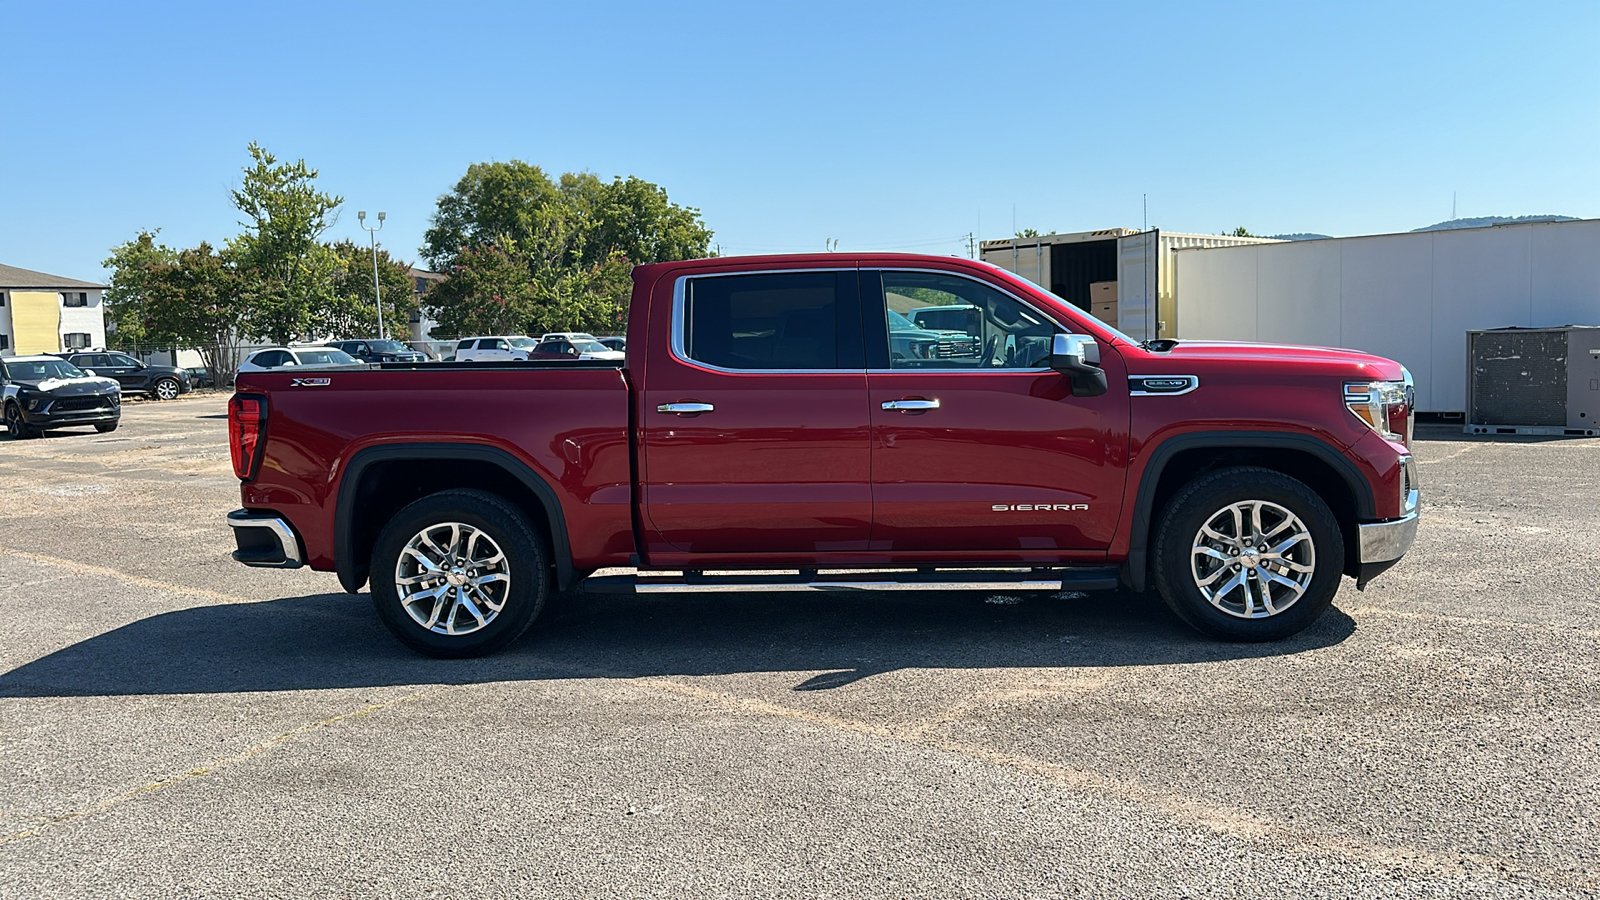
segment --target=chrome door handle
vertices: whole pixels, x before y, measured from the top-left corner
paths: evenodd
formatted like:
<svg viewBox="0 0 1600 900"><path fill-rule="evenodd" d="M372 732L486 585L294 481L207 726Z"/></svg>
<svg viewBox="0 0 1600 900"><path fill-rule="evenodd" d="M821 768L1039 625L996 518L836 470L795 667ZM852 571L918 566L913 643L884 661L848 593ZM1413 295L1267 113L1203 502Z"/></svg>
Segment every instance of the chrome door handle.
<svg viewBox="0 0 1600 900"><path fill-rule="evenodd" d="M707 403L686 402L659 404L656 409L660 413L683 415L706 413L714 411L714 405Z"/></svg>
<svg viewBox="0 0 1600 900"><path fill-rule="evenodd" d="M936 409L940 407L940 401L936 399L929 400L925 399L902 399L893 401L886 401L881 404L883 410L925 410Z"/></svg>

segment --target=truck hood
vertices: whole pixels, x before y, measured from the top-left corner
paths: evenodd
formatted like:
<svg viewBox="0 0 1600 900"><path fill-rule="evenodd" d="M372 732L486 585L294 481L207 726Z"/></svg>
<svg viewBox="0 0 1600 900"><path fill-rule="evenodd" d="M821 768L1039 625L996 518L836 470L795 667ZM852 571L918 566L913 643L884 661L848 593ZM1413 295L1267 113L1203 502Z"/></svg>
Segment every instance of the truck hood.
<svg viewBox="0 0 1600 900"><path fill-rule="evenodd" d="M1347 368L1351 374L1378 379L1399 379L1403 368L1395 361L1356 350L1330 347L1244 342L1180 340L1171 351L1164 353L1145 352L1149 361L1162 360L1179 367L1189 364L1211 363L1228 364L1281 364L1296 365L1311 369Z"/></svg>

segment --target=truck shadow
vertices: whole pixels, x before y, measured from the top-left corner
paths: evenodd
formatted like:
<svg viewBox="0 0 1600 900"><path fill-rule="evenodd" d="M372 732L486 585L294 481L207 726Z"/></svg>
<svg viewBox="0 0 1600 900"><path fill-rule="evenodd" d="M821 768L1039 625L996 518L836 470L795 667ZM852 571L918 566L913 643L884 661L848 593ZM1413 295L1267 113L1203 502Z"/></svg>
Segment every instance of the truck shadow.
<svg viewBox="0 0 1600 900"><path fill-rule="evenodd" d="M0 674L0 698L248 692L553 679L796 672L796 691L835 689L883 672L910 668L1101 667L1193 663L1288 655L1339 644L1355 631L1355 622L1335 607L1302 635L1273 644L1230 644L1212 641L1186 629L1153 596L1103 592L1065 600L1041 594L998 606L992 594L932 592L906 595L693 595L674 597L562 597L528 635L498 655L476 660L435 660L417 656L394 641L378 623L366 595L322 594L256 603L206 606L156 615L91 638Z"/></svg>

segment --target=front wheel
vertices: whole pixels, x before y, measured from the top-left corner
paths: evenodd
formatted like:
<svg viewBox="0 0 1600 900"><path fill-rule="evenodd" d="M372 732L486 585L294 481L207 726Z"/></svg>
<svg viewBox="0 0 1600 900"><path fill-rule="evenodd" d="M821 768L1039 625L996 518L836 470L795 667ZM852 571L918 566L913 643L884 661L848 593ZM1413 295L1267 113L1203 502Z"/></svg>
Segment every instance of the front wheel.
<svg viewBox="0 0 1600 900"><path fill-rule="evenodd" d="M14 402L6 405L4 412L4 417L8 432L15 438L38 438L42 433L41 429L27 425L23 418L20 406Z"/></svg>
<svg viewBox="0 0 1600 900"><path fill-rule="evenodd" d="M408 505L392 518L377 539L371 566L372 599L380 619L397 639L418 653L439 658L460 658L487 655L511 643L534 622L551 592L550 564L544 540L521 511L496 494L474 490L453 490L430 495Z"/></svg>
<svg viewBox="0 0 1600 900"><path fill-rule="evenodd" d="M161 400L174 400L180 395L180 387L177 381L171 378L162 378L157 381L153 388L154 395Z"/></svg>
<svg viewBox="0 0 1600 900"><path fill-rule="evenodd" d="M1156 587L1168 606L1189 625L1213 637L1237 641L1268 641L1286 638L1308 627L1327 610L1338 588L1344 565L1344 541L1337 521L1323 499L1303 483L1274 470L1238 466L1203 475L1178 492L1166 508L1155 537L1153 567Z"/></svg>
<svg viewBox="0 0 1600 900"><path fill-rule="evenodd" d="M117 429L119 423L115 421L107 422L97 423L93 426L98 433L109 433Z"/></svg>

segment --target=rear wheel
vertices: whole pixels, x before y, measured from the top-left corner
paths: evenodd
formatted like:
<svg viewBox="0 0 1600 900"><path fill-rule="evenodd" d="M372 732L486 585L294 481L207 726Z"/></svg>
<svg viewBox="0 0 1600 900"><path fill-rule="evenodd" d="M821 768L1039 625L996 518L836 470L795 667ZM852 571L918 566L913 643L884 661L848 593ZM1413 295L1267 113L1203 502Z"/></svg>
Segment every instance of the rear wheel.
<svg viewBox="0 0 1600 900"><path fill-rule="evenodd" d="M1210 636L1237 641L1267 641L1288 637L1308 627L1327 610L1339 586L1344 564L1344 545L1338 523L1325 502L1304 483L1269 469L1237 466L1201 476L1179 492L1167 506L1156 535L1154 565L1156 587L1169 607L1187 623Z"/></svg>
<svg viewBox="0 0 1600 900"><path fill-rule="evenodd" d="M405 507L390 520L376 542L371 567L372 598L379 617L399 641L421 654L442 658L460 658L487 655L511 643L533 623L551 593L549 556L544 540L521 511L497 495L477 490L452 490L425 497Z"/></svg>
<svg viewBox="0 0 1600 900"><path fill-rule="evenodd" d="M171 378L161 378L153 385L153 393L159 400L174 400L180 395L180 387L177 381Z"/></svg>
<svg viewBox="0 0 1600 900"><path fill-rule="evenodd" d="M16 402L6 404L4 416L8 432L15 438L38 438L42 433L40 429L27 425L23 418L20 406Z"/></svg>

